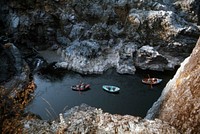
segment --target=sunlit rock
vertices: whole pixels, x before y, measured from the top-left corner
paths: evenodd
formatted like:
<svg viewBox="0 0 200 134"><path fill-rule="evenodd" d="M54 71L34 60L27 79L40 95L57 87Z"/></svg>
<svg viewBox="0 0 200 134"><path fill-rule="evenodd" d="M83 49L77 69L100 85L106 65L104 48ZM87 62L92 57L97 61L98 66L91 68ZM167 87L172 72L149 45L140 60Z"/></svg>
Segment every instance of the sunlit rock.
<svg viewBox="0 0 200 134"><path fill-rule="evenodd" d="M173 133L177 134L179 133L176 129L165 122L157 119L153 121L140 118L141 117L136 117L128 115L122 116L117 114L113 115L108 113L104 113L101 109L97 109L93 107L88 106L84 104L80 105L82 106L77 106L67 111L63 114L60 114L59 120L53 121L49 123L45 121L37 120L25 120L23 121L24 125L24 127L23 131L30 134L35 133L90 133L100 134L113 133Z"/></svg>
<svg viewBox="0 0 200 134"><path fill-rule="evenodd" d="M173 79L169 82L163 91L161 96L158 100L149 111L146 118L151 119L155 117L168 122L179 130L180 132L185 133L199 133L200 131L199 122L200 124L200 116L199 112L200 106L200 91L199 93L200 85L200 74L199 76L200 70L200 58L199 60L200 54L200 38L192 52L192 53L181 65Z"/></svg>

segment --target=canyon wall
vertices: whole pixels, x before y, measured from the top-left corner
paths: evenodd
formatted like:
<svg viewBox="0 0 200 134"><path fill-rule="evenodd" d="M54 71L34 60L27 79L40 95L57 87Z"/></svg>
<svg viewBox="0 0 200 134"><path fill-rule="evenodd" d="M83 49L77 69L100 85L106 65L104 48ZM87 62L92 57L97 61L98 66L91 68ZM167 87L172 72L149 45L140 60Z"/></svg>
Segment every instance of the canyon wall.
<svg viewBox="0 0 200 134"><path fill-rule="evenodd" d="M191 55L187 58L185 60L181 65L173 79L169 81L162 93L161 97L158 100L149 111L146 117L147 119L151 119L158 118L164 121L165 121L169 122L172 126L176 127L180 132L185 133L199 133L200 131L200 91L200 56L200 39L199 39Z"/></svg>
<svg viewBox="0 0 200 134"><path fill-rule="evenodd" d="M146 0L141 1L137 0L104 0L100 1L92 0L88 1L82 0L51 0L41 1L37 0L33 1L28 0L24 2L21 0L17 1L5 0L0 2L2 6L0 16L2 27L1 33L8 38L8 41L12 42L18 47L25 58L30 58L31 53L50 48L52 50L59 49L64 61L56 66L63 67L83 74L102 73L110 68L116 68L116 71L120 73L134 74L137 68L154 70L159 71L175 69L192 51L200 33L196 23L197 19L196 6L197 0L184 1L172 0Z"/></svg>

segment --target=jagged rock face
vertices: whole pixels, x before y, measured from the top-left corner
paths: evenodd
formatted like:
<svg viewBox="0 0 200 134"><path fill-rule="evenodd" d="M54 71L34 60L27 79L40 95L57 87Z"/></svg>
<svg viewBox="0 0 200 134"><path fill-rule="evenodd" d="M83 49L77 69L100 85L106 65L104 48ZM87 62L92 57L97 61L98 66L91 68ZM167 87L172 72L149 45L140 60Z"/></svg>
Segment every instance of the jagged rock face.
<svg viewBox="0 0 200 134"><path fill-rule="evenodd" d="M9 57L9 53L5 51L5 49L1 44L0 49L0 66L1 64L0 69L0 83L4 82L10 78L15 75L16 72L14 67L13 64L11 65L8 63L12 62L12 58Z"/></svg>
<svg viewBox="0 0 200 134"><path fill-rule="evenodd" d="M98 134L113 134L117 133L121 134L128 133L126 134L135 133L171 133L178 134L179 132L173 127L167 124L167 123L157 119L153 121L144 119L139 118L141 117L136 117L128 115L123 116L119 115L112 115L108 113L103 113L102 109L97 109L86 105L82 105L73 108L60 115L59 121L57 120L50 123L49 123L45 121L37 120L25 120L23 121L24 125L24 132L27 133L33 134L38 133L58 133L62 134L75 133L82 133L87 134L85 133Z"/></svg>
<svg viewBox="0 0 200 134"><path fill-rule="evenodd" d="M169 63L168 62L167 59L163 58L165 57L163 56L156 51L153 47L148 46L144 46L142 47L137 51L136 64L138 66L143 69L147 69L147 68L151 70L156 70L163 71L164 66L167 66L165 65Z"/></svg>
<svg viewBox="0 0 200 134"><path fill-rule="evenodd" d="M155 114L157 110L157 115L154 116L166 122L168 122L179 130L180 132L185 133L189 133L196 134L200 132L200 112L199 114L200 106L200 91L199 93L200 85L200 39L199 39L192 53L181 65L173 79L169 82L163 91L162 95L149 112L149 114L154 111ZM150 117L149 115L146 117Z"/></svg>
<svg viewBox="0 0 200 134"><path fill-rule="evenodd" d="M179 5L173 3L177 1L167 0L151 0L147 1L131 0L132 1L124 0L117 1L113 0L109 1L105 0L101 1L91 0L92 1L76 0L64 0L54 1L50 0L44 1L27 1L25 2L21 1L12 1L2 2L2 14L0 14L7 34L14 41L20 44L20 48L25 46L31 49L38 50L45 49L51 46L54 49L63 48L61 55L62 55L69 69L75 70L82 73L101 73L111 67L115 67L118 72L133 74L135 71L135 67L154 70L168 70L173 69L178 65L189 55L192 50L200 32L196 25L184 20L185 14L180 15L178 10L182 11L185 8L175 8ZM161 56L157 57L148 57L149 54L142 56L145 58L151 59L151 62L146 63L138 58L140 53L137 53L142 46L150 46ZM94 43L90 46L88 51L85 46L73 49L73 54L68 53L68 49L76 45L77 41L81 44L89 44ZM110 57L109 54L116 50L115 54L116 58ZM114 62L105 64L101 63L105 60ZM191 0L189 8L196 0ZM132 50L127 54L125 49ZM92 66L95 62L100 66ZM82 67L91 69L89 70L83 70ZM185 2L179 4L183 7ZM80 56L80 48L83 48L81 54ZM97 56L93 56L95 52Z"/></svg>
<svg viewBox="0 0 200 134"><path fill-rule="evenodd" d="M1 45L1 49L0 54L1 55L0 62L1 63L0 74L1 79L0 80L0 86L5 89L7 94L14 95L14 90L22 90L25 85L28 84L29 80L29 75L30 71L28 66L22 58L22 57L17 47L12 43L6 43L3 45ZM1 88L0 90L2 90Z"/></svg>
<svg viewBox="0 0 200 134"><path fill-rule="evenodd" d="M199 6L200 2L199 0L174 0L174 4L173 5L175 9L181 10L181 12L177 13L181 16L184 16L185 20L189 20L189 21L197 23L198 19L199 16L197 15L199 14L198 11Z"/></svg>

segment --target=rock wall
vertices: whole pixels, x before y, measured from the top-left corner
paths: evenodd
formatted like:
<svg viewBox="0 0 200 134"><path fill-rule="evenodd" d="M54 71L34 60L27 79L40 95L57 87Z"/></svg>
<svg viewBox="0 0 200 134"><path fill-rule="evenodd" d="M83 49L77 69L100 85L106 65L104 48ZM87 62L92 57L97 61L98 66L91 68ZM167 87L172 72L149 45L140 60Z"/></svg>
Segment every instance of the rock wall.
<svg viewBox="0 0 200 134"><path fill-rule="evenodd" d="M18 48L12 43L8 43L1 45L1 53L0 51L1 56L0 61L1 65L0 78L1 76L0 82L0 90L2 90L1 88L6 89L7 94L11 94L14 93L14 90L21 90L25 87L24 86L28 84L29 80L30 69L29 68L27 64L22 57L22 56Z"/></svg>
<svg viewBox="0 0 200 134"><path fill-rule="evenodd" d="M173 79L169 82L163 91L162 95L161 96L158 100L149 111L146 118L151 119L155 118L155 117L168 122L173 126L177 128L180 132L185 133L189 133L196 134L200 132L200 91L199 93L200 87L200 53L200 37L195 48L194 48L192 53L181 65Z"/></svg>
<svg viewBox="0 0 200 134"><path fill-rule="evenodd" d="M15 44L18 45L23 53L28 51L22 51L24 47L34 51L50 48L54 50L60 48L64 63L59 65L84 74L91 73L101 73L109 68L115 67L119 73L125 73L134 74L137 67L143 69L158 70L160 71L173 69L181 63L191 52L200 32L196 24L197 20L197 13L186 14L197 9L193 6L197 0L191 0L187 7L187 0L183 2L175 0L150 0L146 1L132 0L122 0L118 1L114 0L109 1L107 0L100 1L92 0L88 1L82 0L51 0L41 1L37 0L33 1L28 0L25 2L21 0L17 1L7 1L1 1L2 6L0 16L4 34ZM191 16L191 19L186 19L188 15Z"/></svg>

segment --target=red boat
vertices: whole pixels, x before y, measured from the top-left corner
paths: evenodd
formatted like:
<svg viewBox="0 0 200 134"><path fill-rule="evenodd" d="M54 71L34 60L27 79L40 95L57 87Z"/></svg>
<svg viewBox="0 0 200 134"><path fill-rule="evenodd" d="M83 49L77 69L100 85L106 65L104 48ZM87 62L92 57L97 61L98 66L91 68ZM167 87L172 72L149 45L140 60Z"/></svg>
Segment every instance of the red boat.
<svg viewBox="0 0 200 134"><path fill-rule="evenodd" d="M142 79L142 81L143 83L152 85L159 84L162 80L163 79L155 78L146 78Z"/></svg>
<svg viewBox="0 0 200 134"><path fill-rule="evenodd" d="M78 91L85 91L89 89L90 88L90 84L88 84L80 83L82 84L78 84L71 87L73 89L71 90Z"/></svg>

